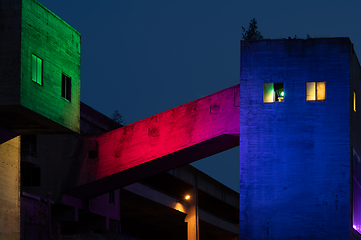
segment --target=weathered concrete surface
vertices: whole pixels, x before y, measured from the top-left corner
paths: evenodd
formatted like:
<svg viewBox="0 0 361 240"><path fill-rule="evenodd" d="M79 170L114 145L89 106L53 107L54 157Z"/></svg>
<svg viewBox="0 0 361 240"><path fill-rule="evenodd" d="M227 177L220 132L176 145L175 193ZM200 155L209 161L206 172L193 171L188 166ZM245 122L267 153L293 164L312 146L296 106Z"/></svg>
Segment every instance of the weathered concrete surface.
<svg viewBox="0 0 361 240"><path fill-rule="evenodd" d="M208 96L169 110L94 138L84 139L82 153L92 153L88 155L74 156L79 158L78 167L78 179L72 183L70 182L67 188L67 194L81 198L99 195L140 180L149 176L175 168L239 145L239 84Z"/></svg>
<svg viewBox="0 0 361 240"><path fill-rule="evenodd" d="M0 45L0 126L19 134L62 133L79 133L80 122L80 34L66 23L38 2L33 0L0 0L0 34L1 38ZM43 84L41 85L32 81L32 53L43 60ZM61 97L62 79L62 72L71 78L71 102Z"/></svg>
<svg viewBox="0 0 361 240"><path fill-rule="evenodd" d="M7 141L0 144L0 212L0 239L15 240L20 239L20 136L19 136Z"/></svg>
<svg viewBox="0 0 361 240"><path fill-rule="evenodd" d="M350 131L350 50L351 44L349 38L337 38L333 39L242 41L241 69L240 146L240 239L350 239L352 228L351 200ZM326 101L305 102L305 83L326 81ZM284 83L284 102L263 103L263 83Z"/></svg>

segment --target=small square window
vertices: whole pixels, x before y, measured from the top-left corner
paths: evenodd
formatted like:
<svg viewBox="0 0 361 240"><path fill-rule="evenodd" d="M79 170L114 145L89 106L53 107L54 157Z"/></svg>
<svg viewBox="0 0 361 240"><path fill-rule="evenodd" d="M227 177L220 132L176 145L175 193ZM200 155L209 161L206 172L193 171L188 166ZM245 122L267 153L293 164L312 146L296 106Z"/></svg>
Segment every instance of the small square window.
<svg viewBox="0 0 361 240"><path fill-rule="evenodd" d="M324 101L325 99L325 83L327 82L306 82L306 101Z"/></svg>
<svg viewBox="0 0 361 240"><path fill-rule="evenodd" d="M42 59L33 54L32 55L32 80L40 85L42 85L43 67L43 63Z"/></svg>
<svg viewBox="0 0 361 240"><path fill-rule="evenodd" d="M62 93L61 93L63 98L67 99L70 103L71 100L71 78L68 76L64 74L62 74Z"/></svg>
<svg viewBox="0 0 361 240"><path fill-rule="evenodd" d="M263 101L264 103L277 102L284 102L284 83L264 83L264 90Z"/></svg>

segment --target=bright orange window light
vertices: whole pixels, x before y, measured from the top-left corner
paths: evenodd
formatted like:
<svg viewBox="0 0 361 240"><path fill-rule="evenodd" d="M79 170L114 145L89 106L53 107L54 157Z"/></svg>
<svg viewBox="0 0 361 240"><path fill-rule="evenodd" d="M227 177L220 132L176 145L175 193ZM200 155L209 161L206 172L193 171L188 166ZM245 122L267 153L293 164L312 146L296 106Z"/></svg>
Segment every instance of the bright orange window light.
<svg viewBox="0 0 361 240"><path fill-rule="evenodd" d="M356 111L356 94L357 93L353 92L353 109L355 113Z"/></svg>
<svg viewBox="0 0 361 240"><path fill-rule="evenodd" d="M325 99L325 86L326 82L306 82L306 101L324 101Z"/></svg>

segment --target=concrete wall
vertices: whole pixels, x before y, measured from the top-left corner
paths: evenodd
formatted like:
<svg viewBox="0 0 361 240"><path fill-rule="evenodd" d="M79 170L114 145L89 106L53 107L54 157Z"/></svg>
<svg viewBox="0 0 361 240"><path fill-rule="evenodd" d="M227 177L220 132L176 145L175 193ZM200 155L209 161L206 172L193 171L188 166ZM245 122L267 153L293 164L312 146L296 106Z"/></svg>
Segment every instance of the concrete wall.
<svg viewBox="0 0 361 240"><path fill-rule="evenodd" d="M240 233L241 239L350 239L351 219L350 158L350 41L346 38L337 38L335 39L278 40L242 41L241 52L241 81L240 94L241 98L240 111L241 121L240 126ZM285 102L263 103L263 83L275 83L284 82ZM318 82L326 80L326 101L305 102L305 82Z"/></svg>
<svg viewBox="0 0 361 240"><path fill-rule="evenodd" d="M0 239L15 240L20 239L20 137L16 137L12 139L7 141L0 144L0 212Z"/></svg>
<svg viewBox="0 0 361 240"><path fill-rule="evenodd" d="M49 207L47 202L42 201L39 197L23 192L21 196L21 239L25 240L32 239L49 239L49 217L48 213Z"/></svg>
<svg viewBox="0 0 361 240"><path fill-rule="evenodd" d="M21 53L21 105L37 113L50 119L75 132L80 132L80 34L70 26L36 1L32 0L23 0L22 12ZM43 59L43 85L41 86L31 80L31 61L32 53ZM70 77L72 82L71 95L71 103L61 96L62 74L63 73Z"/></svg>
<svg viewBox="0 0 361 240"><path fill-rule="evenodd" d="M79 132L80 122L80 34L66 23L35 0L0 0L0 34L1 38L0 45L0 126L20 134L59 133L66 133ZM43 84L39 85L32 80L32 53L43 60ZM71 102L62 97L62 74L71 77Z"/></svg>
<svg viewBox="0 0 361 240"><path fill-rule="evenodd" d="M361 156L361 128L360 124L361 120L361 81L361 73L360 64L354 51L353 46L350 50L350 105L350 135L352 151L356 153L359 156ZM350 163L352 170L352 196L351 213L354 215L351 219L351 226L355 226L351 228L352 239L361 239L361 235L354 228L358 229L358 231L361 231L359 224L360 224L361 215L360 211L361 203L361 188L359 183L361 182L361 172L360 170L361 166L354 154L352 154L353 157ZM356 111L354 111L353 104L354 104L353 97L354 91L356 94Z"/></svg>
<svg viewBox="0 0 361 240"><path fill-rule="evenodd" d="M182 105L137 122L93 138L88 138L84 143L83 152L97 151L98 155L93 158L86 155L83 159L79 158L78 179L66 194L81 198L87 198L105 193L148 177L186 164L231 148L239 145L238 136L238 121L239 117L238 96L239 86L236 85L202 98Z"/></svg>

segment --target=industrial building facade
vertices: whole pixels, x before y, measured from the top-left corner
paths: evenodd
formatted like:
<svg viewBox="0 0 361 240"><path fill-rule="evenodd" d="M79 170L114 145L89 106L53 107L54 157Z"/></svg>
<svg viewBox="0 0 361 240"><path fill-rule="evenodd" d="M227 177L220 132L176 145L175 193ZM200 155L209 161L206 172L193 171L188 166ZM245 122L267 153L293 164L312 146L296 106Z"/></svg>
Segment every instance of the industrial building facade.
<svg viewBox="0 0 361 240"><path fill-rule="evenodd" d="M325 39L312 39L243 41L241 51L241 73L240 94L241 98L240 147L240 239L252 239L288 239L360 239L360 153L360 73L360 65L355 54L352 44L348 38L329 38Z"/></svg>
<svg viewBox="0 0 361 240"><path fill-rule="evenodd" d="M361 200L360 91L361 69L349 38L257 40L241 42L241 75L240 84L123 127L86 105L80 103L80 34L35 0L0 0L0 159L0 238L7 239L64 239L71 237L78 239L155 239L284 239L361 239ZM240 195L186 164L228 149L240 145ZM193 196L189 202L183 198L186 194Z"/></svg>
<svg viewBox="0 0 361 240"><path fill-rule="evenodd" d="M83 175L81 163L90 166L99 164L97 136L115 129L123 129L120 125L80 101L80 35L77 31L35 0L0 0L0 7L0 183L0 239L123 239L127 240L142 239L194 239L200 237L204 239L238 239L238 194L201 172L189 166L180 168L168 167L170 171L156 170L158 174L134 174L141 182L132 180L126 184L119 183L113 179L104 184L98 181L97 187L92 187L85 192L87 196L76 197L68 192L77 186L84 186L89 180ZM178 167L190 161L184 160ZM190 199L184 199L187 194ZM150 137L154 142L154 135Z"/></svg>

